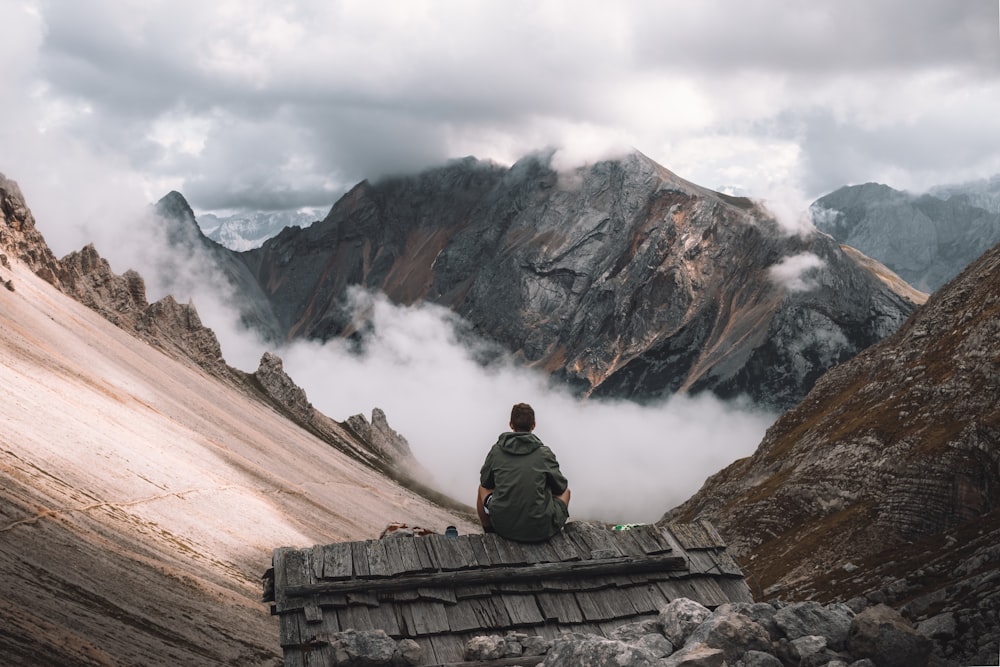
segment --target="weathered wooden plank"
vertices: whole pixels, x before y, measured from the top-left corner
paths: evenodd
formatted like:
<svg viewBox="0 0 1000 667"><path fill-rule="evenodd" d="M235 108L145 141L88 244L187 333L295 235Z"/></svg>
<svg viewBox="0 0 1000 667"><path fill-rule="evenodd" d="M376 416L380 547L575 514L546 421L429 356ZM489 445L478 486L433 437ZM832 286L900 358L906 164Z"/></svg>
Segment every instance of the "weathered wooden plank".
<svg viewBox="0 0 1000 667"><path fill-rule="evenodd" d="M451 604L456 604L457 598L454 589L438 587L417 587L417 593L420 599Z"/></svg>
<svg viewBox="0 0 1000 667"><path fill-rule="evenodd" d="M279 623L279 641L281 647L297 646L302 643L299 621L300 617L296 612L295 614L285 614L280 616Z"/></svg>
<svg viewBox="0 0 1000 667"><path fill-rule="evenodd" d="M388 577L392 573L383 539L366 542L367 552L367 557L370 577ZM330 582L332 584L338 582ZM346 584L349 582L341 582Z"/></svg>
<svg viewBox="0 0 1000 667"><path fill-rule="evenodd" d="M370 570L368 562L368 542L352 542L351 547L353 572L355 576L364 578L370 576Z"/></svg>
<svg viewBox="0 0 1000 667"><path fill-rule="evenodd" d="M492 533L488 533L482 535L482 543L484 548L493 567L504 565L504 561L498 551L497 545L503 539Z"/></svg>
<svg viewBox="0 0 1000 667"><path fill-rule="evenodd" d="M350 578L354 573L351 543L337 543L324 546L322 550L322 573L318 576L324 579L331 579L335 580Z"/></svg>
<svg viewBox="0 0 1000 667"><path fill-rule="evenodd" d="M691 577L693 578L680 579L656 583L671 600L681 597L686 597L699 602L707 607L713 608L728 601L728 596L719 586L715 577Z"/></svg>
<svg viewBox="0 0 1000 667"><path fill-rule="evenodd" d="M487 552L483 542L484 535L480 534L471 534L466 537L466 541L474 554L477 564L481 567L491 567L493 564Z"/></svg>
<svg viewBox="0 0 1000 667"><path fill-rule="evenodd" d="M401 610L403 618L407 627L413 634L420 636L438 634L449 631L449 623L444 604L421 600L406 605Z"/></svg>
<svg viewBox="0 0 1000 667"><path fill-rule="evenodd" d="M547 542L539 542L541 543L522 544L521 547L528 564L555 562L560 560Z"/></svg>
<svg viewBox="0 0 1000 667"><path fill-rule="evenodd" d="M426 664L445 665L460 662L464 660L464 648L465 640L459 637L454 637L447 635L438 635L429 638L432 644L435 657L435 662Z"/></svg>
<svg viewBox="0 0 1000 667"><path fill-rule="evenodd" d="M432 572L438 570L434 555L427 541L422 537L414 539L414 544L420 565L421 571Z"/></svg>
<svg viewBox="0 0 1000 667"><path fill-rule="evenodd" d="M511 619L511 625L515 627L543 623L544 619L540 611L533 595L500 594L499 596Z"/></svg>
<svg viewBox="0 0 1000 667"><path fill-rule="evenodd" d="M354 591L346 594L346 601L348 605L361 605L369 607L379 607L379 602L376 595L368 591Z"/></svg>
<svg viewBox="0 0 1000 667"><path fill-rule="evenodd" d="M373 626L369 608L364 606L350 606L336 609L336 614L340 628L343 630L355 629L364 630L371 629Z"/></svg>
<svg viewBox="0 0 1000 667"><path fill-rule="evenodd" d="M653 534L659 532L655 526L647 524L648 525L636 526L629 530L630 537L635 540L641 549L648 555L663 553L663 548L662 541L653 537Z"/></svg>
<svg viewBox="0 0 1000 667"><path fill-rule="evenodd" d="M625 555L620 546L618 541L615 537L613 531L597 526L588 526L587 530L581 531L580 536L589 547L590 553L598 552L605 553L611 552L612 555L604 557L620 556Z"/></svg>
<svg viewBox="0 0 1000 667"><path fill-rule="evenodd" d="M652 584L647 584L623 589L624 594L626 595L638 614L643 614L656 613L669 602L658 587Z"/></svg>
<svg viewBox="0 0 1000 667"><path fill-rule="evenodd" d="M623 555L634 556L641 556L646 555L646 551L633 534L631 529L613 531L614 537Z"/></svg>
<svg viewBox="0 0 1000 667"><path fill-rule="evenodd" d="M635 608L629 601L627 596L618 589L610 588L597 591L577 592L575 596L586 620L596 622L627 617L636 614Z"/></svg>
<svg viewBox="0 0 1000 667"><path fill-rule="evenodd" d="M429 547L434 556L435 563L440 570L453 571L467 569L479 564L469 553L468 558L457 546L457 539L446 537L442 535L428 535L422 538Z"/></svg>
<svg viewBox="0 0 1000 667"><path fill-rule="evenodd" d="M689 569L692 574L699 573L713 573L720 574L719 568L708 551L698 549L696 550L687 550L687 554L689 561Z"/></svg>
<svg viewBox="0 0 1000 667"><path fill-rule="evenodd" d="M506 629L510 627L511 621L509 614L506 608L498 597L489 597L487 598L474 598L469 600L470 608L475 616L480 628L484 630Z"/></svg>
<svg viewBox="0 0 1000 667"><path fill-rule="evenodd" d="M457 633L480 629L479 621L477 617L473 606L474 602L469 599L460 599L453 605L446 605L445 610L451 632Z"/></svg>
<svg viewBox="0 0 1000 667"><path fill-rule="evenodd" d="M324 550L322 545L314 545L311 550L310 559L312 570L313 578L319 580L323 578Z"/></svg>
<svg viewBox="0 0 1000 667"><path fill-rule="evenodd" d="M710 552L712 558L718 566L720 572L728 575L743 576L742 570L737 562L727 550L716 549Z"/></svg>
<svg viewBox="0 0 1000 667"><path fill-rule="evenodd" d="M304 618L308 624L312 624L321 623L323 620L323 613L319 605L319 601L317 596L312 596L304 605L303 610Z"/></svg>
<svg viewBox="0 0 1000 667"><path fill-rule="evenodd" d="M716 583L725 595L728 601L733 602L754 602L754 597L752 592L746 581L742 578L730 577L724 577L718 579Z"/></svg>
<svg viewBox="0 0 1000 667"><path fill-rule="evenodd" d="M440 586L449 587L519 581L544 580L564 578L573 579L619 574L633 574L649 571L668 571L686 568L688 563L682 558L671 556L650 556L643 558L622 557L618 558L575 562L543 563L527 566L469 570L407 575L384 579L374 578L365 580L327 581L288 587L284 594L289 597L305 596L320 593L345 593L354 590L367 590L373 592L410 589L421 586ZM374 577L377 571L375 559L370 559Z"/></svg>
<svg viewBox="0 0 1000 667"><path fill-rule="evenodd" d="M478 559L468 539L458 538L453 538L448 541L458 553L459 557L465 568L474 568L479 566Z"/></svg>
<svg viewBox="0 0 1000 667"><path fill-rule="evenodd" d="M369 619L372 625L367 629L382 629L393 638L398 639L403 636L394 605L387 604L372 608L368 608Z"/></svg>
<svg viewBox="0 0 1000 667"><path fill-rule="evenodd" d="M496 541L496 549L499 559L499 563L505 566L520 566L525 565L528 563L526 556L517 543L506 539L498 538Z"/></svg>
<svg viewBox="0 0 1000 667"><path fill-rule="evenodd" d="M560 562L581 560L581 555L573 542L568 538L564 532L560 532L549 540L548 544Z"/></svg>
<svg viewBox="0 0 1000 667"><path fill-rule="evenodd" d="M553 621L565 624L574 624L584 621L583 614L572 593L540 593L535 596L545 621Z"/></svg>
<svg viewBox="0 0 1000 667"><path fill-rule="evenodd" d="M386 562L388 571L390 576L394 576L405 573L409 571L409 565L404 559L402 552L402 543L406 541L412 541L412 538L406 537L394 537L381 540L384 549L386 554Z"/></svg>
<svg viewBox="0 0 1000 667"><path fill-rule="evenodd" d="M492 586L479 584L480 585L469 585L457 586L453 589L458 600L475 597L489 597L493 592Z"/></svg>
<svg viewBox="0 0 1000 667"><path fill-rule="evenodd" d="M695 549L725 548L726 544L712 525L704 520L690 523L673 523L666 526L669 531L680 543L685 550Z"/></svg>
<svg viewBox="0 0 1000 667"><path fill-rule="evenodd" d="M522 581L501 582L492 586L496 592L503 593L526 594L533 594L544 590L542 582L537 580L526 580Z"/></svg>

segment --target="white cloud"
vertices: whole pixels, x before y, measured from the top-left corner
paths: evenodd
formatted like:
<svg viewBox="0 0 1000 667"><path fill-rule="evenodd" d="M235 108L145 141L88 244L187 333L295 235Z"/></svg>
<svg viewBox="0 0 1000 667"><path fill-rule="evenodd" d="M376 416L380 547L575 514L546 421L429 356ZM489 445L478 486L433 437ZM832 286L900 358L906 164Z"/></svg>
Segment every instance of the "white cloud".
<svg viewBox="0 0 1000 667"><path fill-rule="evenodd" d="M540 374L501 361L484 369L455 333L456 319L449 311L433 306L403 308L391 305L381 296L369 301L374 329L362 356L352 355L342 343L297 343L280 351L287 372L302 386L315 406L337 420L360 412L369 417L373 406L385 410L391 426L408 438L415 455L430 469L441 490L471 505L484 456L499 434L506 430L511 405L525 400L535 406L538 424L536 434L554 450L573 490L573 516L619 522L652 521L693 494L707 477L737 458L751 454L774 417L707 396L679 397L651 406L579 399L548 384Z"/></svg>
<svg viewBox="0 0 1000 667"><path fill-rule="evenodd" d="M772 280L786 289L793 292L810 290L817 286L817 282L808 275L811 271L822 267L826 264L822 259L814 254L806 252L782 258L779 262L769 268L769 275Z"/></svg>

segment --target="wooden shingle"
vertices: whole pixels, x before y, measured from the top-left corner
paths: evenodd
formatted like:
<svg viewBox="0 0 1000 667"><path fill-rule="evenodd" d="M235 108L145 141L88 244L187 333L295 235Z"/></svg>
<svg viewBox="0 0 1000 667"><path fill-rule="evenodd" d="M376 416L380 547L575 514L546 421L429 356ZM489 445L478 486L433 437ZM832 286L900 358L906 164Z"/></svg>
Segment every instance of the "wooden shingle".
<svg viewBox="0 0 1000 667"><path fill-rule="evenodd" d="M654 617L671 600L685 596L711 607L730 601L752 601L750 590L717 532L709 524L636 526L619 532L597 524L573 521L564 531L545 543L525 544L508 541L493 534L475 534L450 538L440 535L394 537L300 549L276 548L265 586L281 625L280 639L287 667L297 667L329 650L329 638L340 631L381 629L396 639L408 638L417 641L430 664L462 662L465 642L472 636L516 631L552 638L564 632L606 634L622 623Z"/></svg>

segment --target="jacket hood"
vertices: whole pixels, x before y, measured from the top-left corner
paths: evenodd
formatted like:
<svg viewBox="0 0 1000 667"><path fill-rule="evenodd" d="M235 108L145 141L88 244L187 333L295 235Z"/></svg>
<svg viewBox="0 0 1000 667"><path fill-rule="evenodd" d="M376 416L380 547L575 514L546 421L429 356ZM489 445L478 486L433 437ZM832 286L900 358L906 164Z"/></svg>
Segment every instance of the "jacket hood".
<svg viewBox="0 0 1000 667"><path fill-rule="evenodd" d="M535 435L529 432L508 432L502 434L497 443L504 452L514 455L525 455L534 451L540 447L542 443Z"/></svg>

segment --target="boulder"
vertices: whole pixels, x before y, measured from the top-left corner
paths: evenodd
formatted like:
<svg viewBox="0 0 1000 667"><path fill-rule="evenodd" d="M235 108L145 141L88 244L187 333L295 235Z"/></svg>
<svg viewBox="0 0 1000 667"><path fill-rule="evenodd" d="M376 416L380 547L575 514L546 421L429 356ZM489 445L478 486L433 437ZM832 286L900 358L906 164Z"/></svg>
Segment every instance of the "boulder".
<svg viewBox="0 0 1000 667"><path fill-rule="evenodd" d="M869 658L878 667L923 667L927 665L932 646L931 640L916 631L896 610L881 604L867 609L855 617L850 626L847 643L848 649L853 656L860 658Z"/></svg>
<svg viewBox="0 0 1000 667"><path fill-rule="evenodd" d="M723 667L727 664L724 651L698 643L692 643L669 657L660 661L658 667Z"/></svg>
<svg viewBox="0 0 1000 667"><path fill-rule="evenodd" d="M644 650L620 641L575 635L571 635L564 638L556 639L541 665L545 667L636 667L653 667L658 664L656 658Z"/></svg>
<svg viewBox="0 0 1000 667"><path fill-rule="evenodd" d="M683 646L693 630L713 613L705 606L687 598L677 598L659 612L659 621L663 628L663 635L675 646Z"/></svg>
<svg viewBox="0 0 1000 667"><path fill-rule="evenodd" d="M723 604L692 632L687 641L691 643L698 643L724 651L726 662L733 664L749 650L769 651L771 647L771 639L763 627L748 617L735 611L732 605Z"/></svg>
<svg viewBox="0 0 1000 667"><path fill-rule="evenodd" d="M848 632L855 614L846 604L838 603L824 606L816 602L800 602L787 605L774 613L774 622L780 631L790 640L811 635L820 635L826 638L827 643L833 650L842 650L846 644Z"/></svg>

